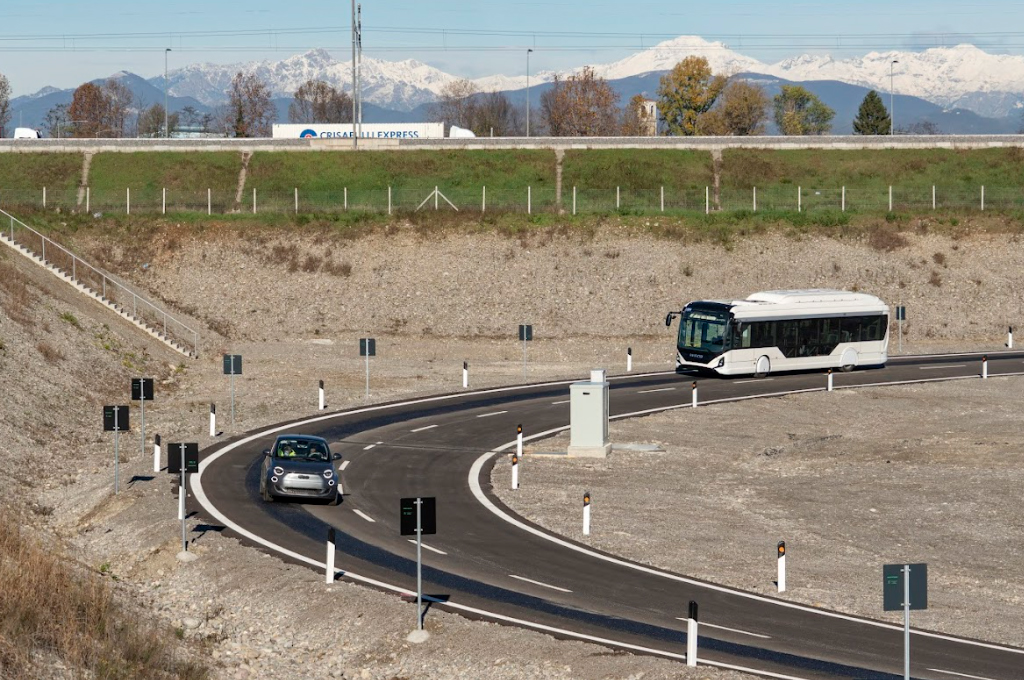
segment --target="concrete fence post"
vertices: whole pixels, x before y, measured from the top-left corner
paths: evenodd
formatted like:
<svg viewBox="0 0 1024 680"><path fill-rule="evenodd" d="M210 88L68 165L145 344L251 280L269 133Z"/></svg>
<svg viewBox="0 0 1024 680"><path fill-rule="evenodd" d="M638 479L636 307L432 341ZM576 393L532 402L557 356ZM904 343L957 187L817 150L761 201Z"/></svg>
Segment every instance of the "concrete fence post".
<svg viewBox="0 0 1024 680"><path fill-rule="evenodd" d="M47 202L47 190L45 186L43 188L43 199L42 204L44 209L46 208Z"/></svg>
<svg viewBox="0 0 1024 680"><path fill-rule="evenodd" d="M392 188L389 184L388 189L388 215L392 215Z"/></svg>
<svg viewBox="0 0 1024 680"><path fill-rule="evenodd" d="M576 216L577 210L577 190L576 186L573 186L572 193L572 215Z"/></svg>
<svg viewBox="0 0 1024 680"><path fill-rule="evenodd" d="M935 210L936 208L936 188L934 184L932 187L932 209Z"/></svg>
<svg viewBox="0 0 1024 680"><path fill-rule="evenodd" d="M660 212L664 212L665 208L664 207L664 200L665 194L664 192L664 188L663 184L660 188Z"/></svg>
<svg viewBox="0 0 1024 680"><path fill-rule="evenodd" d="M212 213L212 189L208 188L208 196L207 194L208 202L208 216L213 214Z"/></svg>
<svg viewBox="0 0 1024 680"><path fill-rule="evenodd" d="M528 210L528 214L532 214L532 186L528 186L528 202L527 206Z"/></svg>
<svg viewBox="0 0 1024 680"><path fill-rule="evenodd" d="M482 213L486 211L486 185L483 185L482 190L482 206L481 211Z"/></svg>
<svg viewBox="0 0 1024 680"><path fill-rule="evenodd" d="M752 189L752 206L753 212L757 212L757 189L755 185Z"/></svg>
<svg viewBox="0 0 1024 680"><path fill-rule="evenodd" d="M710 191L708 186L706 186L705 197L705 215L709 214L710 210Z"/></svg>
<svg viewBox="0 0 1024 680"><path fill-rule="evenodd" d="M253 214L256 214L257 210L257 206L256 202L257 198L256 188L254 186L253 190L252 205Z"/></svg>
<svg viewBox="0 0 1024 680"><path fill-rule="evenodd" d="M130 215L130 188L126 188L126 214Z"/></svg>
<svg viewBox="0 0 1024 680"><path fill-rule="evenodd" d="M984 185L981 185L980 194L980 207L981 211L985 211L985 189Z"/></svg>
<svg viewBox="0 0 1024 680"><path fill-rule="evenodd" d="M841 205L841 211L845 213L845 186L846 185L842 186Z"/></svg>
<svg viewBox="0 0 1024 680"><path fill-rule="evenodd" d="M893 207L893 190L892 185L889 185L888 190L888 211L892 213Z"/></svg>
<svg viewBox="0 0 1024 680"><path fill-rule="evenodd" d="M798 212L802 212L802 187L798 186Z"/></svg>
<svg viewBox="0 0 1024 680"><path fill-rule="evenodd" d="M298 189L296 186L294 189L294 211L297 216L299 209L299 200Z"/></svg>

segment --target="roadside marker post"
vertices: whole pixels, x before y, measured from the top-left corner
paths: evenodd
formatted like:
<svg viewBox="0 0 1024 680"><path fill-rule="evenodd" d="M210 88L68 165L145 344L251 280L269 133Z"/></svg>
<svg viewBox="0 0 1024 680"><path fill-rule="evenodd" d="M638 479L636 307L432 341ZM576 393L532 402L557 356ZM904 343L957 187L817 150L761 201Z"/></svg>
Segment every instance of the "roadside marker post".
<svg viewBox="0 0 1024 680"><path fill-rule="evenodd" d="M154 440L153 454L154 458L154 472L160 472L161 447L161 438L160 434L156 434Z"/></svg>
<svg viewBox="0 0 1024 680"><path fill-rule="evenodd" d="M463 361L462 378L462 385L464 389L468 387L468 361Z"/></svg>
<svg viewBox="0 0 1024 680"><path fill-rule="evenodd" d="M335 581L335 565L336 543L336 531L334 527L329 527L327 537L327 552L325 578L325 584L330 585Z"/></svg>
<svg viewBox="0 0 1024 680"><path fill-rule="evenodd" d="M436 498L432 497L400 498L400 532L401 536L416 535L417 557L417 591L416 595L417 611L417 625L416 630L423 631L422 588L422 535L429 534L436 534Z"/></svg>
<svg viewBox="0 0 1024 680"><path fill-rule="evenodd" d="M518 472L519 462L519 457L517 454L513 454L511 458L512 472L512 477L511 486L512 490L518 490L519 486Z"/></svg>
<svg viewBox="0 0 1024 680"><path fill-rule="evenodd" d="M982 368L981 379L988 379L988 371L987 356L982 356Z"/></svg>
<svg viewBox="0 0 1024 680"><path fill-rule="evenodd" d="M786 591L786 545L784 540L777 543L777 580L778 592L782 593Z"/></svg>
<svg viewBox="0 0 1024 680"><path fill-rule="evenodd" d="M360 341L360 356L365 357L365 397L369 398L370 391L369 387L370 383L369 358L376 355L376 341L372 338L362 338Z"/></svg>
<svg viewBox="0 0 1024 680"><path fill-rule="evenodd" d="M591 497L589 492L585 492L583 499L583 535L590 535L591 515Z"/></svg>
<svg viewBox="0 0 1024 680"><path fill-rule="evenodd" d="M833 373L832 369L827 369L827 391L829 392L833 391Z"/></svg>
<svg viewBox="0 0 1024 680"><path fill-rule="evenodd" d="M896 318L898 322L898 335L899 339L898 343L899 349L899 353L902 354L902 331L903 323L906 319L906 308L901 304L896 307Z"/></svg>
<svg viewBox="0 0 1024 680"><path fill-rule="evenodd" d="M119 435L121 431L127 431L130 429L129 406L125 405L103 406L103 427L104 431L110 431L114 432L115 455L114 476L114 494L119 493Z"/></svg>
<svg viewBox="0 0 1024 680"><path fill-rule="evenodd" d="M691 600L689 604L687 624L687 642L686 665L689 667L697 667L698 607L697 601Z"/></svg>
<svg viewBox="0 0 1024 680"><path fill-rule="evenodd" d="M186 522L187 473L198 473L198 443L168 443L168 472L179 474L179 489L178 518L181 522L182 552L187 551ZM173 456L176 451L179 456Z"/></svg>
<svg viewBox="0 0 1024 680"><path fill-rule="evenodd" d="M698 394L697 381L693 381L691 386L692 388L692 408L697 408L698 404Z"/></svg>
<svg viewBox="0 0 1024 680"><path fill-rule="evenodd" d="M131 400L140 402L141 416L141 455L145 456L145 401L153 401L153 386L154 382L152 378L133 378L131 381ZM159 459L154 460L154 472L159 472Z"/></svg>
<svg viewBox="0 0 1024 680"><path fill-rule="evenodd" d="M632 372L632 351L631 347L627 347L627 372Z"/></svg>
<svg viewBox="0 0 1024 680"><path fill-rule="evenodd" d="M1012 327L1008 327L1008 335L1007 346L1009 349L1013 349L1013 331Z"/></svg>
<svg viewBox="0 0 1024 680"><path fill-rule="evenodd" d="M323 411L325 408L325 400L324 381L319 379L318 400L318 410Z"/></svg>
<svg viewBox="0 0 1024 680"><path fill-rule="evenodd" d="M533 339L533 329L531 324L521 324L519 327L519 338L523 343L523 375L524 381L527 377L527 342L532 341Z"/></svg>
<svg viewBox="0 0 1024 680"><path fill-rule="evenodd" d="M517 454L521 459L523 455L523 429L521 423L517 427Z"/></svg>
<svg viewBox="0 0 1024 680"><path fill-rule="evenodd" d="M210 408L209 431L210 437L216 437L216 408L215 403L211 403Z"/></svg>
<svg viewBox="0 0 1024 680"><path fill-rule="evenodd" d="M231 425L233 431L235 426L235 399L234 376L242 374L242 355L223 354L223 373L230 376L231 396Z"/></svg>

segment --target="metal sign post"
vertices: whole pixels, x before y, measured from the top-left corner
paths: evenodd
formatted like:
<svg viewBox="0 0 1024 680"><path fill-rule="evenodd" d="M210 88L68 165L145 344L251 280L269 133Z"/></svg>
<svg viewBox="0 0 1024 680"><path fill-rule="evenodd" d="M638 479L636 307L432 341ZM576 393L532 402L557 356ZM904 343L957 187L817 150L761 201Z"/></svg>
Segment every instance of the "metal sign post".
<svg viewBox="0 0 1024 680"><path fill-rule="evenodd" d="M131 381L131 400L140 402L141 414L141 443L142 455L145 456L146 452L145 417L145 402L153 400L153 378L133 378ZM154 465L154 472L159 472L159 461L155 458Z"/></svg>
<svg viewBox="0 0 1024 680"><path fill-rule="evenodd" d="M179 519L181 523L182 552L187 551L186 523L186 506L187 473L193 473L198 472L198 443L170 443L168 447L168 472L179 474ZM176 451L180 454L177 458L172 454Z"/></svg>
<svg viewBox="0 0 1024 680"><path fill-rule="evenodd" d="M417 630L423 630L422 601L422 534L436 534L436 499L432 497L419 497L415 498L402 498L400 502L400 531L402 536L415 534L417 550Z"/></svg>
<svg viewBox="0 0 1024 680"><path fill-rule="evenodd" d="M119 491L119 435L120 431L126 431L130 429L129 408L127 405L103 406L103 421L104 431L114 431L115 453L114 478L114 491L116 495Z"/></svg>
<svg viewBox="0 0 1024 680"><path fill-rule="evenodd" d="M375 356L375 339L371 338L362 338L360 341L360 356L365 357L365 374L366 378L365 383L365 394L366 398L369 398L369 357Z"/></svg>
<svg viewBox="0 0 1024 680"><path fill-rule="evenodd" d="M532 325L526 324L521 324L519 327L519 338L523 343L523 378L526 379L527 375L527 342L532 341L533 339L533 332Z"/></svg>
<svg viewBox="0 0 1024 680"><path fill-rule="evenodd" d="M883 565L883 611L898 611L902 609L904 613L904 680L910 680L910 609L927 609L927 563L917 564L891 564Z"/></svg>
<svg viewBox="0 0 1024 680"><path fill-rule="evenodd" d="M898 344L899 349L898 352L902 355L902 327L903 323L906 319L906 308L901 304L896 307L896 316L898 323L898 333L899 337Z"/></svg>
<svg viewBox="0 0 1024 680"><path fill-rule="evenodd" d="M231 424L233 430L235 425L235 399L234 376L242 374L242 355L237 355L225 354L223 357L223 373L230 376L231 402Z"/></svg>

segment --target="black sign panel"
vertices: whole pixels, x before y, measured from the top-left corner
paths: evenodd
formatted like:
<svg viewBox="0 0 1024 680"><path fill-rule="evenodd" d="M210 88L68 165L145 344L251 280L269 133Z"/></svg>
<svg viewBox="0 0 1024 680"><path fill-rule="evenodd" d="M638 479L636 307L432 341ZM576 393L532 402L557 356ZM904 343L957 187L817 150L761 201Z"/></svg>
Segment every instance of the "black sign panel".
<svg viewBox="0 0 1024 680"><path fill-rule="evenodd" d="M152 401L154 398L153 386L154 382L152 378L133 378L131 381L131 399L134 401Z"/></svg>
<svg viewBox="0 0 1024 680"><path fill-rule="evenodd" d="M519 325L519 341L533 341L533 332L532 325Z"/></svg>
<svg viewBox="0 0 1024 680"><path fill-rule="evenodd" d="M170 443L167 448L168 464L168 473L179 474L181 470L181 449L184 444L178 443ZM197 473L199 464L199 448L197 443L185 443L185 471L188 473Z"/></svg>
<svg viewBox="0 0 1024 680"><path fill-rule="evenodd" d="M888 564L883 566L883 611L898 611L904 609L904 564ZM927 609L927 563L910 564L910 610Z"/></svg>
<svg viewBox="0 0 1024 680"><path fill-rule="evenodd" d="M127 431L130 429L129 424L129 406L125 405L117 406L103 406L103 427L104 431ZM115 423L115 411L116 413L116 426Z"/></svg>
<svg viewBox="0 0 1024 680"><path fill-rule="evenodd" d="M223 373L226 375L242 375L242 355L235 355L225 354L223 357Z"/></svg>
<svg viewBox="0 0 1024 680"><path fill-rule="evenodd" d="M400 502L400 535L416 535L416 521L417 517L416 498L402 498ZM421 535L436 534L436 505L434 497L420 498L421 504Z"/></svg>
<svg viewBox="0 0 1024 680"><path fill-rule="evenodd" d="M376 356L375 339L371 338L360 339L360 356Z"/></svg>
<svg viewBox="0 0 1024 680"><path fill-rule="evenodd" d="M905 306L897 306L895 312L896 310L896 320L901 321L906 320L906 310Z"/></svg>

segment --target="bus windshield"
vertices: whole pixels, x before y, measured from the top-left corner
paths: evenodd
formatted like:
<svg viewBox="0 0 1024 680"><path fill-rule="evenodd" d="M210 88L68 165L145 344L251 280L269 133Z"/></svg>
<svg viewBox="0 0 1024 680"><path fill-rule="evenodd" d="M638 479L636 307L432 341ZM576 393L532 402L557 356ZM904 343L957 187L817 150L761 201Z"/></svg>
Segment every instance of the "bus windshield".
<svg viewBox="0 0 1024 680"><path fill-rule="evenodd" d="M679 348L698 350L715 354L719 354L724 351L726 334L728 322L728 312L697 309L685 310L680 323L679 338Z"/></svg>

